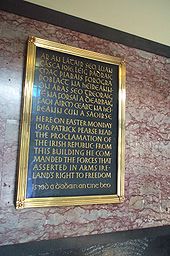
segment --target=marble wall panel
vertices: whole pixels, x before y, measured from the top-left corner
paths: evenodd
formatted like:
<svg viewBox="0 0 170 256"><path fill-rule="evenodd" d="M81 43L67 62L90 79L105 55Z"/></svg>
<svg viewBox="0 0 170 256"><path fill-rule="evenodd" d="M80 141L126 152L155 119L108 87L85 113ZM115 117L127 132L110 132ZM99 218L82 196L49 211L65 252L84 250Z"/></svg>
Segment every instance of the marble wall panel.
<svg viewBox="0 0 170 256"><path fill-rule="evenodd" d="M169 168L170 164L169 157L170 146L169 141L169 132L170 118L169 114L170 106L169 102L170 88L170 65L168 59L166 58L87 35L1 11L0 18L0 140L0 245L20 243L36 240L43 240L94 234L98 234L117 231L166 225L170 225L170 175ZM17 162L21 99L25 65L27 40L30 35L102 53L121 57L125 59L127 70L126 88L127 92L126 115L126 157L125 190L126 199L122 205L95 205L16 210L14 206L14 196L16 189L16 182Z"/></svg>

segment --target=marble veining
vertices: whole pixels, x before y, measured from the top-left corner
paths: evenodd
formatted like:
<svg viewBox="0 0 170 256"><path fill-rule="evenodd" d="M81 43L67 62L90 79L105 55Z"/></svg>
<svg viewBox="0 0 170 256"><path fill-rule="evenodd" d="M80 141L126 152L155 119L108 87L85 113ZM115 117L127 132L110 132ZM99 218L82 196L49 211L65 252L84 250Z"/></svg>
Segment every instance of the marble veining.
<svg viewBox="0 0 170 256"><path fill-rule="evenodd" d="M169 137L170 117L169 113L170 107L169 97L170 93L170 64L166 58L87 35L15 15L1 11L0 18L0 131L0 245L20 243L36 240L53 239L83 235L98 234L117 231L166 225L170 225L170 165L169 156L170 148ZM122 205L97 205L62 207L16 210L14 206L14 197L16 189L17 156L18 152L18 138L22 89L24 74L27 40L30 35L102 53L121 57L125 59L127 70L126 88L127 92L126 111L126 156L125 189L126 200Z"/></svg>

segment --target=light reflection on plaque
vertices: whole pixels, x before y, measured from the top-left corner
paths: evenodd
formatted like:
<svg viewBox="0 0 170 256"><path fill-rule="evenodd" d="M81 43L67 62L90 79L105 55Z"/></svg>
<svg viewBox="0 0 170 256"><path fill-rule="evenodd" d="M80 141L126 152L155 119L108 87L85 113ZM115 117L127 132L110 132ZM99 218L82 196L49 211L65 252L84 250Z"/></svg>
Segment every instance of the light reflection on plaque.
<svg viewBox="0 0 170 256"><path fill-rule="evenodd" d="M125 96L125 64L121 59L52 42L37 38L29 38L27 60L23 105L23 114L21 135L19 169L18 190L16 208L68 205L116 203L122 202L124 195L124 150Z"/></svg>

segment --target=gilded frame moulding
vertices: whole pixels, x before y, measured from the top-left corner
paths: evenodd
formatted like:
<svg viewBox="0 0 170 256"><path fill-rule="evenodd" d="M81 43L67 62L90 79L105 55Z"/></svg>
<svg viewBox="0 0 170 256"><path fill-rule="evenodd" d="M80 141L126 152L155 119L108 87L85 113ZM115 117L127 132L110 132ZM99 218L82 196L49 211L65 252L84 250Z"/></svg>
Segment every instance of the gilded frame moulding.
<svg viewBox="0 0 170 256"><path fill-rule="evenodd" d="M125 99L126 95L125 86L126 69L124 60L119 58L94 52L57 43L35 37L30 37L28 41L28 46L26 66L26 72L23 97L23 109L21 125L20 142L19 167L18 184L16 207L18 209L32 207L45 207L58 206L79 205L94 204L117 203L123 202L124 198L124 180L125 158ZM79 57L97 61L99 62L118 66L119 73L118 84L118 136L117 141L118 145L117 160L117 192L114 194L106 195L102 194L94 195L69 196L55 197L51 196L34 198L28 198L26 194L27 189L28 173L29 152L30 138L31 115L32 109L32 95L34 80L36 56L36 51L38 47L52 51L73 55L75 57Z"/></svg>

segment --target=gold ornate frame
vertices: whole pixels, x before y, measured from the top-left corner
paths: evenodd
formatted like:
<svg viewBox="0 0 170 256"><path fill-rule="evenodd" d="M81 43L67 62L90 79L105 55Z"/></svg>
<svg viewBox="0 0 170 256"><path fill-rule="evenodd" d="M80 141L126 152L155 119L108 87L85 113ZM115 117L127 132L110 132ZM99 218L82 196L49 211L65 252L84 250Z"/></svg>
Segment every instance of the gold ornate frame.
<svg viewBox="0 0 170 256"><path fill-rule="evenodd" d="M16 207L17 209L33 207L41 207L60 206L77 205L94 204L117 203L123 202L124 198L124 180L125 158L125 87L125 64L122 59L111 56L98 53L77 48L42 39L35 37L30 37L28 41L28 46L26 68L26 73L23 97L23 109L21 125L19 164L18 186L17 195ZM118 129L118 159L117 182L117 194L111 195L80 196L62 197L31 198L26 198L27 181L28 161L29 152L30 134L30 128L32 101L32 91L34 80L35 65L36 55L36 47L39 47L51 50L69 54L94 60L119 66L119 98Z"/></svg>

